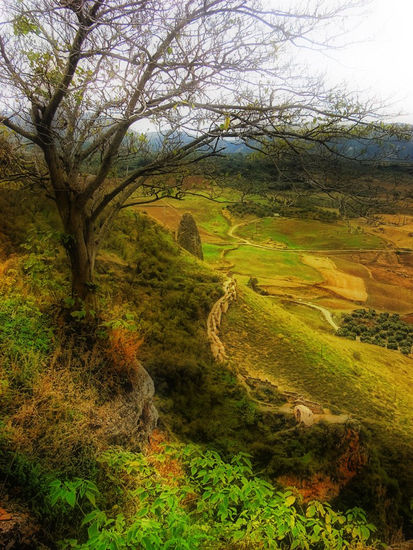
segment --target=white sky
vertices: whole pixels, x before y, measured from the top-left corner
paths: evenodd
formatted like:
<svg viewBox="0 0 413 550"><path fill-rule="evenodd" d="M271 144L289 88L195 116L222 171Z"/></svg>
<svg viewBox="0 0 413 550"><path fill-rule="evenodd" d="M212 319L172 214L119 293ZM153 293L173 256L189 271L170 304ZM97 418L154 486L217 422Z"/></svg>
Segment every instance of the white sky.
<svg viewBox="0 0 413 550"><path fill-rule="evenodd" d="M401 113L400 117L392 116L393 120L413 123L413 0L373 0L363 9L364 15L351 20L353 28L345 40L352 43L343 49L327 51L323 54L307 53L309 62L323 72L328 82L332 84L347 83L348 90L361 91L361 96L374 97L389 104L386 111L394 114Z"/></svg>

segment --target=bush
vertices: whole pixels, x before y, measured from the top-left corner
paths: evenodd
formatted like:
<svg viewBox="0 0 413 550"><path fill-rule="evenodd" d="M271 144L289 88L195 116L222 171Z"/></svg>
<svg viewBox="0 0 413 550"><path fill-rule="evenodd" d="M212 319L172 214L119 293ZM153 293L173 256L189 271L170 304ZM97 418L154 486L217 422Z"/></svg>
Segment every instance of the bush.
<svg viewBox="0 0 413 550"><path fill-rule="evenodd" d="M316 548L330 550L365 544L376 528L367 522L365 514L360 508L354 508L344 513L336 512L327 504L313 501L303 508L293 491L277 491L267 482L253 475L250 461L245 454L238 454L227 463L214 451L202 452L197 446L182 447L170 446L162 449L160 453L147 457L115 449L109 450L99 458L108 478L123 496L122 512L101 510L95 504L100 495L96 485L83 479L51 483L51 501L80 509L85 500L93 508L83 519L82 524L89 527L84 543L72 540L63 546L81 550L103 548L157 550L166 547L177 550L215 547L219 549L249 547L292 549Z"/></svg>

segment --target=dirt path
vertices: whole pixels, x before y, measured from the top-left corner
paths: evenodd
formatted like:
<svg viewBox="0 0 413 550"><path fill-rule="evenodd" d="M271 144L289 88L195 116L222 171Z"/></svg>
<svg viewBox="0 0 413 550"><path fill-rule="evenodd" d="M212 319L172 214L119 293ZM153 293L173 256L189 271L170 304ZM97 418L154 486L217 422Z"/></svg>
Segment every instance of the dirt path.
<svg viewBox="0 0 413 550"><path fill-rule="evenodd" d="M307 306L308 307L315 309L321 312L323 315L328 324L330 324L332 328L336 331L339 329L339 325L337 325L332 316L331 312L326 308L322 306L318 305L298 299L299 300L288 300L289 302Z"/></svg>

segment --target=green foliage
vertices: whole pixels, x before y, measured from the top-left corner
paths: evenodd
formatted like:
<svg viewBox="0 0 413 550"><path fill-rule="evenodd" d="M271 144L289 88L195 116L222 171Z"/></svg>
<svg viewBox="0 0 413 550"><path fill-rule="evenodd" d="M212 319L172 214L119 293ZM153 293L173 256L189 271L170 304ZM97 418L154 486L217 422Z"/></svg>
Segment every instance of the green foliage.
<svg viewBox="0 0 413 550"><path fill-rule="evenodd" d="M63 289L63 282L60 277L55 268L55 263L61 249L60 242L60 233L52 230L46 231L39 231L37 227L32 227L27 233L26 240L21 246L27 253L22 262L22 267L25 274L30 277L31 283L35 290L45 289L49 291L59 291Z"/></svg>
<svg viewBox="0 0 413 550"><path fill-rule="evenodd" d="M228 210L233 214L241 217L245 216L250 215L261 218L264 217L272 216L278 211L268 205L264 205L256 202L249 201L247 202L242 202L228 205Z"/></svg>
<svg viewBox="0 0 413 550"><path fill-rule="evenodd" d="M52 343L53 333L48 316L41 312L37 305L31 300L16 296L16 297L11 296L0 301L0 347L22 355L31 351L35 351L45 354L49 351Z"/></svg>
<svg viewBox="0 0 413 550"><path fill-rule="evenodd" d="M358 309L349 314L342 316L341 325L336 334L353 340L358 334L361 342L373 344L393 350L398 350L407 355L411 354L413 342L413 327L401 320L399 314L391 314L386 312L378 314L374 309Z"/></svg>
<svg viewBox="0 0 413 550"><path fill-rule="evenodd" d="M179 447L170 445L151 458L113 448L101 455L100 461L110 482L117 486L123 500L122 512L108 512L96 507L84 516L82 524L87 526L87 538L83 543L73 539L65 541L63 547L81 550L132 549L138 548L155 550L163 548L180 549L244 547L256 547L274 549L318 549L341 550L369 540L376 527L368 523L364 511L358 508L351 509L344 514L335 511L328 505L313 500L304 509L291 491L277 491L271 484L253 475L248 455L241 453L233 457L229 463L223 461L218 453L211 451L204 452L196 446ZM51 485L52 503L63 501L73 509L85 497L93 506L99 489L92 483L78 479L64 484L55 481ZM175 481L169 475L160 475L153 466L154 462L163 465L179 462L185 470Z"/></svg>
<svg viewBox="0 0 413 550"><path fill-rule="evenodd" d="M88 480L84 480L76 477L73 481L65 481L55 480L50 483L50 492L49 496L51 505L54 506L58 502L62 502L67 504L73 509L76 505L81 506L82 500L87 500L92 506L96 507L96 499L99 494L99 490L94 482Z"/></svg>
<svg viewBox="0 0 413 550"><path fill-rule="evenodd" d="M30 390L37 375L43 367L48 353L52 349L53 335L50 319L37 306L32 300L18 296L10 296L0 300L0 347L2 371L1 384L4 390L8 387L24 390ZM13 394L2 391L0 394L3 400L13 400Z"/></svg>
<svg viewBox="0 0 413 550"><path fill-rule="evenodd" d="M37 33L39 30L39 28L35 22L31 21L27 16L22 14L16 17L13 22L13 31L16 36L26 35L30 33Z"/></svg>

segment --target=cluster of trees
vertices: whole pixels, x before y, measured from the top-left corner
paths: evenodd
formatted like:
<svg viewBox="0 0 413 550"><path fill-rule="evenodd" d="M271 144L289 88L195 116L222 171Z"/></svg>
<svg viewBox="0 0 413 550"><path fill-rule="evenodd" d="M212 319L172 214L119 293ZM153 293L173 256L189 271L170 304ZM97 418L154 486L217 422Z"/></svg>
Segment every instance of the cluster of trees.
<svg viewBox="0 0 413 550"><path fill-rule="evenodd" d="M358 339L362 342L373 344L395 350L400 350L403 354L408 355L411 353L413 344L413 327L401 320L399 314L390 314L386 312L378 314L374 309L357 309L351 313L343 316L341 326L337 333L340 336L346 337L354 340Z"/></svg>

